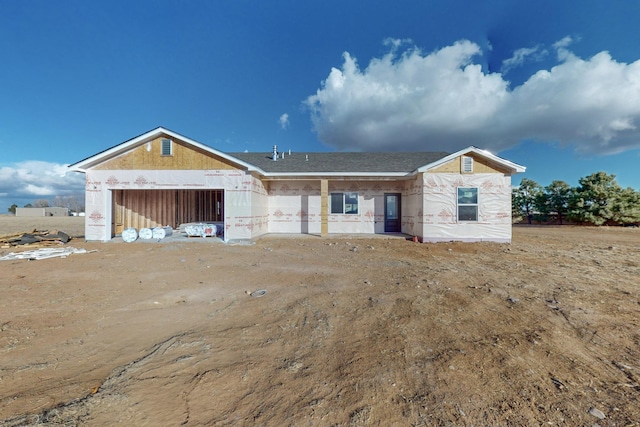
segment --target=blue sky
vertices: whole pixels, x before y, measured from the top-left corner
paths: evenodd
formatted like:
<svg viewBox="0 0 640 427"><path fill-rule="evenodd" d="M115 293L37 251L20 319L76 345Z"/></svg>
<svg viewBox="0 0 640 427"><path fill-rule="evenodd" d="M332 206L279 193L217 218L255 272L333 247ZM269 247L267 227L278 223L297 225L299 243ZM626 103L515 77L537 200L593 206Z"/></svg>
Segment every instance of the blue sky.
<svg viewBox="0 0 640 427"><path fill-rule="evenodd" d="M524 176L545 185L558 178L576 186L580 177L602 170L615 175L622 186L640 189L640 47L640 1L605 2L590 0L519 2L509 0L477 1L298 1L113 1L105 2L31 0L0 2L0 213L11 205L82 192L84 176L65 172L67 166L161 125L224 152L270 151L273 145L296 151L379 151L392 150L455 151L473 144L527 167L527 173L514 176L516 185Z"/></svg>

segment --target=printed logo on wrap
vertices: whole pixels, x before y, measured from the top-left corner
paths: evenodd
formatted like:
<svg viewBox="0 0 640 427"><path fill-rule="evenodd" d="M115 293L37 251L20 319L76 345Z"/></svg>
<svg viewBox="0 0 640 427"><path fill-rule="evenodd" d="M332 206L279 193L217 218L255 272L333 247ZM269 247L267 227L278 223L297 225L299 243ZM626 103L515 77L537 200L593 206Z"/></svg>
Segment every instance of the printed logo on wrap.
<svg viewBox="0 0 640 427"><path fill-rule="evenodd" d="M99 211L95 210L89 215L89 218L95 223L103 222L105 218L104 217Z"/></svg>
<svg viewBox="0 0 640 427"><path fill-rule="evenodd" d="M118 179L113 175L112 175L104 182L110 186L117 186L119 183Z"/></svg>
<svg viewBox="0 0 640 427"><path fill-rule="evenodd" d="M146 177L145 177L141 175L139 176L138 176L134 182L137 185L141 187L142 187L146 186L149 182Z"/></svg>

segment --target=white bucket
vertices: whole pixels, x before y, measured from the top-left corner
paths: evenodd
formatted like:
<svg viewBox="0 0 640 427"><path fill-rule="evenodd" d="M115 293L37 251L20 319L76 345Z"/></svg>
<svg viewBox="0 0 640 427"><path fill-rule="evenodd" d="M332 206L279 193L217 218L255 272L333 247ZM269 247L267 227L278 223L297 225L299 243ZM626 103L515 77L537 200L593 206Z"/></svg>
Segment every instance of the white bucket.
<svg viewBox="0 0 640 427"><path fill-rule="evenodd" d="M152 233L153 240L154 239L162 239L168 236L172 235L173 231L171 227L167 226L168 227L157 227L153 228Z"/></svg>
<svg viewBox="0 0 640 427"><path fill-rule="evenodd" d="M141 228L139 231L139 238L142 239L149 240L147 239L152 239L153 235L153 233L151 229L149 228Z"/></svg>
<svg viewBox="0 0 640 427"><path fill-rule="evenodd" d="M129 243L135 241L138 237L137 229L129 227L131 228L125 228L122 233L122 237L123 241Z"/></svg>

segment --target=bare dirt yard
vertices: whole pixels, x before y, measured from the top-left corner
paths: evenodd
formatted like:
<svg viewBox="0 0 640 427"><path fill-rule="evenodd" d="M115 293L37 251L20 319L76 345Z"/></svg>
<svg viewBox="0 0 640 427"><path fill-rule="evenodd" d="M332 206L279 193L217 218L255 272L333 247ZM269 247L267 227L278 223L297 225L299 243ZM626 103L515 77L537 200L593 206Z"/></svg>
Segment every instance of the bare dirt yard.
<svg viewBox="0 0 640 427"><path fill-rule="evenodd" d="M251 244L223 244L212 239L188 238L148 242L86 242L80 236L65 245L90 251L63 258L0 261L0 425L129 426L498 426L639 426L640 418L640 229L515 226L513 244L472 243L417 244L399 237L264 237ZM83 234L82 218L43 218L19 225L15 217L0 217L0 234L56 228L77 237ZM0 256L19 249L0 249Z"/></svg>

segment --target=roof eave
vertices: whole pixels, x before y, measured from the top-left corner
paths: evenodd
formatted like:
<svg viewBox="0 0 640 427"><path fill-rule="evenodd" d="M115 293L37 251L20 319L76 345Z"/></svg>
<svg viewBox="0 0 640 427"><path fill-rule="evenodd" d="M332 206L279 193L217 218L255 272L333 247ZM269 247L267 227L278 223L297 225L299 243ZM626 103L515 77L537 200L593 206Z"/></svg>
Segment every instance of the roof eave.
<svg viewBox="0 0 640 427"><path fill-rule="evenodd" d="M382 173L378 172L281 172L271 172L261 174L266 178L292 178L296 177L305 178L334 177L356 177L373 178L377 177L386 178L408 177L414 173L398 172L386 172Z"/></svg>
<svg viewBox="0 0 640 427"><path fill-rule="evenodd" d="M416 172L425 172L440 166L460 156L473 152L503 166L513 174L516 173L523 173L526 171L526 167L512 162L495 155L486 150L480 149L474 146L469 147L461 150L436 161L418 168Z"/></svg>
<svg viewBox="0 0 640 427"><path fill-rule="evenodd" d="M115 146L102 152L73 164L69 165L69 168L74 171L83 172L107 160L123 153L129 150L133 147L153 139L161 135L166 135L185 142L198 148L246 168L249 171L254 171L263 174L264 171L252 164L247 163L237 158L220 151L170 130L162 127L159 127L139 136Z"/></svg>

